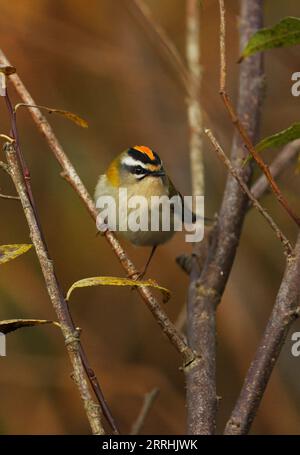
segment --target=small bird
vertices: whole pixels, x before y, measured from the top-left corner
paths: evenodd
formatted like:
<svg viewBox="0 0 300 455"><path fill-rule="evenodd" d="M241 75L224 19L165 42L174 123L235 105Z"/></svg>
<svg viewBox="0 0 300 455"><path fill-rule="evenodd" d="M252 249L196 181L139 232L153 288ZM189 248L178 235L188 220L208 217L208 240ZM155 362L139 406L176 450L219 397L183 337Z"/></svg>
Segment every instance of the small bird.
<svg viewBox="0 0 300 455"><path fill-rule="evenodd" d="M137 231L129 229L125 230L120 230L120 223L127 215L118 209L121 204L119 188L125 188L127 191L127 201L133 196L144 196L149 203L145 209L150 223L151 218L150 207L150 200L152 196L166 196L170 198L177 195L183 202L183 197L176 189L165 171L162 161L156 152L146 146L134 146L124 151L113 160L107 169L105 174L100 175L95 191L95 198L96 204L100 197L107 196L113 197L116 203L116 223L115 229L106 220L108 229L116 231L131 243L137 246L152 246L151 253L142 273L139 278L144 276L157 247L172 238L174 234L174 222L173 217L170 217L170 229L166 231L161 229L154 231L150 229ZM194 222L196 217L192 213L192 221ZM113 206L111 210L115 209Z"/></svg>

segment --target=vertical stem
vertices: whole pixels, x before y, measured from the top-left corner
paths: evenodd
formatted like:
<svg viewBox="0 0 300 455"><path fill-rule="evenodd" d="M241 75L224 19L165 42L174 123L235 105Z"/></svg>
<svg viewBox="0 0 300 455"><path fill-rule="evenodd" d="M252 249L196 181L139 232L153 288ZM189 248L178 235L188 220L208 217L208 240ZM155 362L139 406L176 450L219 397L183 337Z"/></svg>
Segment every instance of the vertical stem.
<svg viewBox="0 0 300 455"><path fill-rule="evenodd" d="M187 109L188 113L190 159L192 182L192 191L193 195L204 195L204 174L203 149L202 138L203 129L202 124L202 113L199 99L201 80L200 51L200 21L199 0L187 0L186 5L186 54L190 76L190 87L188 99L188 105Z"/></svg>
<svg viewBox="0 0 300 455"><path fill-rule="evenodd" d="M198 290L195 286L199 277L199 270L197 261L193 259L190 277L190 287L187 302L187 334L189 345L196 351L201 352L201 357L198 362L186 370L187 392L187 429L189 434L214 434L215 426L216 393L215 386L215 368L214 364L215 336L214 310L212 305L212 315L203 317L199 312L198 299ZM187 111L188 115L190 160L193 196L204 194L204 172L202 136L203 132L202 121L202 113L199 98L201 79L200 52L200 13L198 0L186 0L186 55L188 64L190 85ZM205 343L198 338L205 336ZM193 252L196 254L196 247Z"/></svg>
<svg viewBox="0 0 300 455"><path fill-rule="evenodd" d="M216 324L215 317L216 307L220 303L235 257L248 204L247 196L242 193L238 184L230 174L227 180L218 219L212 231L208 254L202 269L198 271L194 266L192 271L189 290L188 309L188 337L192 348L202 353L198 363L191 365L187 373L188 425L188 432L194 434L211 434L215 432L216 422L217 402L215 378L216 338ZM263 92L263 74L262 55L258 54L248 59L241 65L239 81L238 106L238 114L251 139L255 143L257 139L260 121L260 109ZM263 0L241 0L240 37L240 47L243 48L252 34L262 27L263 17ZM234 139L231 154L231 160L234 166L240 166L246 155L241 139L236 132ZM248 185L252 176L251 167L247 167L240 173L243 179Z"/></svg>

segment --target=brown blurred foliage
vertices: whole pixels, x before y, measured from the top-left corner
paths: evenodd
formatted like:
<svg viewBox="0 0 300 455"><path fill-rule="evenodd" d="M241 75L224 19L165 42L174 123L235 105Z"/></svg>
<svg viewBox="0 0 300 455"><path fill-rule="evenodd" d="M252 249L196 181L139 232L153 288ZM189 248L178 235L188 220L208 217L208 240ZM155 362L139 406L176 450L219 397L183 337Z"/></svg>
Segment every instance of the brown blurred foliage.
<svg viewBox="0 0 300 455"><path fill-rule="evenodd" d="M52 125L88 189L92 192L98 175L115 155L129 146L142 143L157 150L176 184L184 194L189 194L190 186L185 95L177 76L140 24L128 11L128 0L11 0L0 0L1 46L38 103L75 112L88 120L89 130L80 129L62 118L51 118ZM144 432L150 434L179 434L185 432L184 379L179 369L180 359L158 328L144 305L135 293L126 289L95 288L78 291L70 299L75 322L83 329L82 339L112 410L124 433L128 431L141 406L144 394L157 386L161 392L145 424ZM88 433L89 428L74 386L69 376L70 368L60 333L52 326L21 330L9 336L7 358L0 358L0 433ZM228 417L271 310L282 273L284 263L280 245L262 218L253 211L248 216L231 279L218 313L218 391L221 396L219 432ZM43 226L59 279L65 290L76 280L90 276L124 274L105 241L96 236L96 229L77 197L60 177L58 167L35 128L27 112L23 110L17 114L23 150L31 171L33 188ZM268 387L252 431L256 433L300 433L300 360L291 356L289 337ZM50 319L54 317L33 249L24 256L0 267L0 319L20 317ZM298 118L300 100L290 94L292 72L299 71L299 47L270 51L266 56L266 97L263 110L262 137L287 127ZM213 128L228 152L233 131L218 95L218 9L216 0L202 1L202 51L203 79L202 96L206 125ZM173 296L167 307L168 314L175 321L184 303L188 280L175 264L175 256L191 250L180 233L171 242L160 248L152 263L149 275L171 290ZM147 0L154 14L183 55L185 46L185 0ZM211 217L220 205L226 172L206 141L205 148L206 180L206 214ZM28 229L18 202L1 200L1 244L29 242ZM238 0L228 0L229 88L235 98L238 70ZM265 0L265 24L270 25L288 15L300 15L299 0L277 2ZM280 184L291 203L299 211L299 177L290 168L281 179ZM295 228L271 195L263 201L289 237L295 238ZM143 265L149 251L125 245L137 265ZM8 121L5 109L0 102L1 132L7 132ZM5 175L1 174L0 187L2 192L10 192L12 187ZM266 159L271 159L274 152L266 152Z"/></svg>

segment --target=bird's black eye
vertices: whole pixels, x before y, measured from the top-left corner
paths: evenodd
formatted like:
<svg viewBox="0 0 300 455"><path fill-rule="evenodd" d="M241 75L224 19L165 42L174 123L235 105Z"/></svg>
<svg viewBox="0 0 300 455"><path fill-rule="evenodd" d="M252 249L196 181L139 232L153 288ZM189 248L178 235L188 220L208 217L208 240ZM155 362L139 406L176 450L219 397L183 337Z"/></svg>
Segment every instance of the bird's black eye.
<svg viewBox="0 0 300 455"><path fill-rule="evenodd" d="M145 173L145 171L143 167L138 165L139 166L135 166L134 169L134 174L140 175L144 173Z"/></svg>

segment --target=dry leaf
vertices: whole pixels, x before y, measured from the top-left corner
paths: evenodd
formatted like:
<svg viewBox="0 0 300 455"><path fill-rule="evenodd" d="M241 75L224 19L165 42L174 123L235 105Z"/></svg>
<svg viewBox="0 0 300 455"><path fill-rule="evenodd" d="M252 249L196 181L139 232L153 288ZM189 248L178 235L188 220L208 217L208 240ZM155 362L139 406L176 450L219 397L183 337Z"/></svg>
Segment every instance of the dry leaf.
<svg viewBox="0 0 300 455"><path fill-rule="evenodd" d="M66 110L54 109L46 106L40 105L33 105L25 103L19 103L15 106L15 110L16 112L18 108L22 107L35 108L45 110L50 114L55 113L63 116L79 126L84 128L88 128L88 122L79 116L78 115Z"/></svg>
<svg viewBox="0 0 300 455"><path fill-rule="evenodd" d="M55 321L46 320L30 319L11 319L9 320L4 320L0 321L0 332L4 334L6 334L16 330L20 328L36 326L46 324L52 324L58 326L59 326L59 323Z"/></svg>
<svg viewBox="0 0 300 455"><path fill-rule="evenodd" d="M6 263L7 262L16 258L20 255L26 253L32 246L32 244L12 244L10 245L1 245L0 248L0 264Z"/></svg>
<svg viewBox="0 0 300 455"><path fill-rule="evenodd" d="M74 289L83 287L100 286L98 285L107 286L119 286L142 287L151 287L160 290L162 293L164 302L167 302L169 299L171 294L169 290L163 287L159 286L156 282L151 280L141 281L131 279L116 277L103 276L101 277L93 277L80 280L76 282L72 285L68 291L67 295L66 300L69 300L70 296Z"/></svg>

